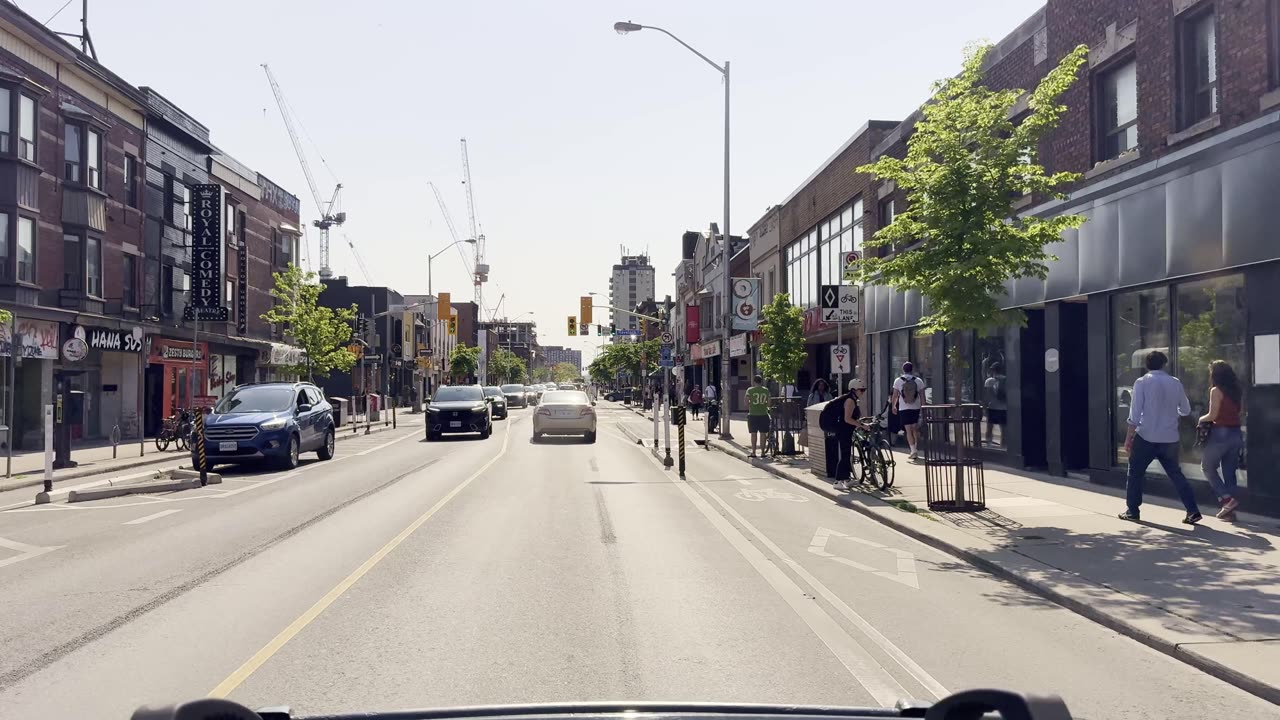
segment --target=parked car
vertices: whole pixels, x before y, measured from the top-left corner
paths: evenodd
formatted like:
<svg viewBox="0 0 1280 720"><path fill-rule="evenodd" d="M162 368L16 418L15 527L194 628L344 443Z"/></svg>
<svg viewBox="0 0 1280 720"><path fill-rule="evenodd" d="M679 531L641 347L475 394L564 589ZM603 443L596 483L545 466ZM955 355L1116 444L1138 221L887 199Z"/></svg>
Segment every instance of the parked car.
<svg viewBox="0 0 1280 720"><path fill-rule="evenodd" d="M268 461L287 469L297 467L300 453L314 451L322 461L334 457L336 433L333 408L315 385L302 381L240 385L225 395L205 417L204 443L206 459L208 466ZM193 462L198 448L192 445Z"/></svg>
<svg viewBox="0 0 1280 720"><path fill-rule="evenodd" d="M492 435L492 420L490 403L486 401L482 387L475 385L441 386L432 398L427 410L427 439L431 441L439 440L443 434L470 433L479 433L482 440Z"/></svg>
<svg viewBox="0 0 1280 720"><path fill-rule="evenodd" d="M557 391L545 393L541 404L533 419L533 439L535 443L545 435L583 435L587 443L596 442L597 424L593 404L584 391Z"/></svg>
<svg viewBox="0 0 1280 720"><path fill-rule="evenodd" d="M509 384L501 386L501 391L505 398L507 408L518 407L523 408L528 406L528 399L526 391L526 387L522 384Z"/></svg>
<svg viewBox="0 0 1280 720"><path fill-rule="evenodd" d="M485 386L483 390L486 400L491 406L491 414L494 419L504 419L508 417L508 408L507 399L501 388L497 386Z"/></svg>

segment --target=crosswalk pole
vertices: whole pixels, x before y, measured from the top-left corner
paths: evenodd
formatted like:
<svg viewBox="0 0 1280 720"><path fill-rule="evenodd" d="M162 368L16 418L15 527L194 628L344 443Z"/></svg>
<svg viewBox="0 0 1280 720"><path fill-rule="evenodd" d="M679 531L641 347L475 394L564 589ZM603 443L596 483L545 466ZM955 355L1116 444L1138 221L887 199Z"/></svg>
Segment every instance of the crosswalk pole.
<svg viewBox="0 0 1280 720"><path fill-rule="evenodd" d="M676 410L676 415L678 435L678 471L681 478L685 477L686 460L685 453L685 427L686 425L685 408L679 406Z"/></svg>

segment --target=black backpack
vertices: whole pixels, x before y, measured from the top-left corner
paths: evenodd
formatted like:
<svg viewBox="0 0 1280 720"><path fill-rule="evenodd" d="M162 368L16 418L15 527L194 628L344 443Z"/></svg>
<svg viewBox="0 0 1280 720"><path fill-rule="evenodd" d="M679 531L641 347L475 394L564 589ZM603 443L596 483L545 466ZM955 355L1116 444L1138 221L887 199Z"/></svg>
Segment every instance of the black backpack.
<svg viewBox="0 0 1280 720"><path fill-rule="evenodd" d="M828 401L821 411L819 419L819 426L824 432L833 433L837 432L840 428L843 422L843 407L848 395L841 395L830 401Z"/></svg>

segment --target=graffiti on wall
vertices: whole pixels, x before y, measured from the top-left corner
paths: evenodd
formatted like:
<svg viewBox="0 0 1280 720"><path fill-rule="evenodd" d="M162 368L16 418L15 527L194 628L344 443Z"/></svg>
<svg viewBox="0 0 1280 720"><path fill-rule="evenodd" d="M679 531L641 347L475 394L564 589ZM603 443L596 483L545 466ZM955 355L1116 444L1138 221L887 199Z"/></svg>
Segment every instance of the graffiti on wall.
<svg viewBox="0 0 1280 720"><path fill-rule="evenodd" d="M0 356L12 356L16 345L18 356L24 358L55 360L59 359L59 324L55 322L18 318L12 332L9 324L0 324Z"/></svg>

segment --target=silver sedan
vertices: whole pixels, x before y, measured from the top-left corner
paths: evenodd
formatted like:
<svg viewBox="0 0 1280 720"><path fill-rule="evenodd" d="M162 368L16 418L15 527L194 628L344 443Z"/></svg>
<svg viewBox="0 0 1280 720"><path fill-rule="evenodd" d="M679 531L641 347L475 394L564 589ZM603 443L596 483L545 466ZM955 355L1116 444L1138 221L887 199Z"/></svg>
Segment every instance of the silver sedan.
<svg viewBox="0 0 1280 720"><path fill-rule="evenodd" d="M574 390L563 391L558 390L545 392L533 419L533 439L536 443L544 435L583 435L588 443L594 443L596 439L597 421L593 403L585 392Z"/></svg>

